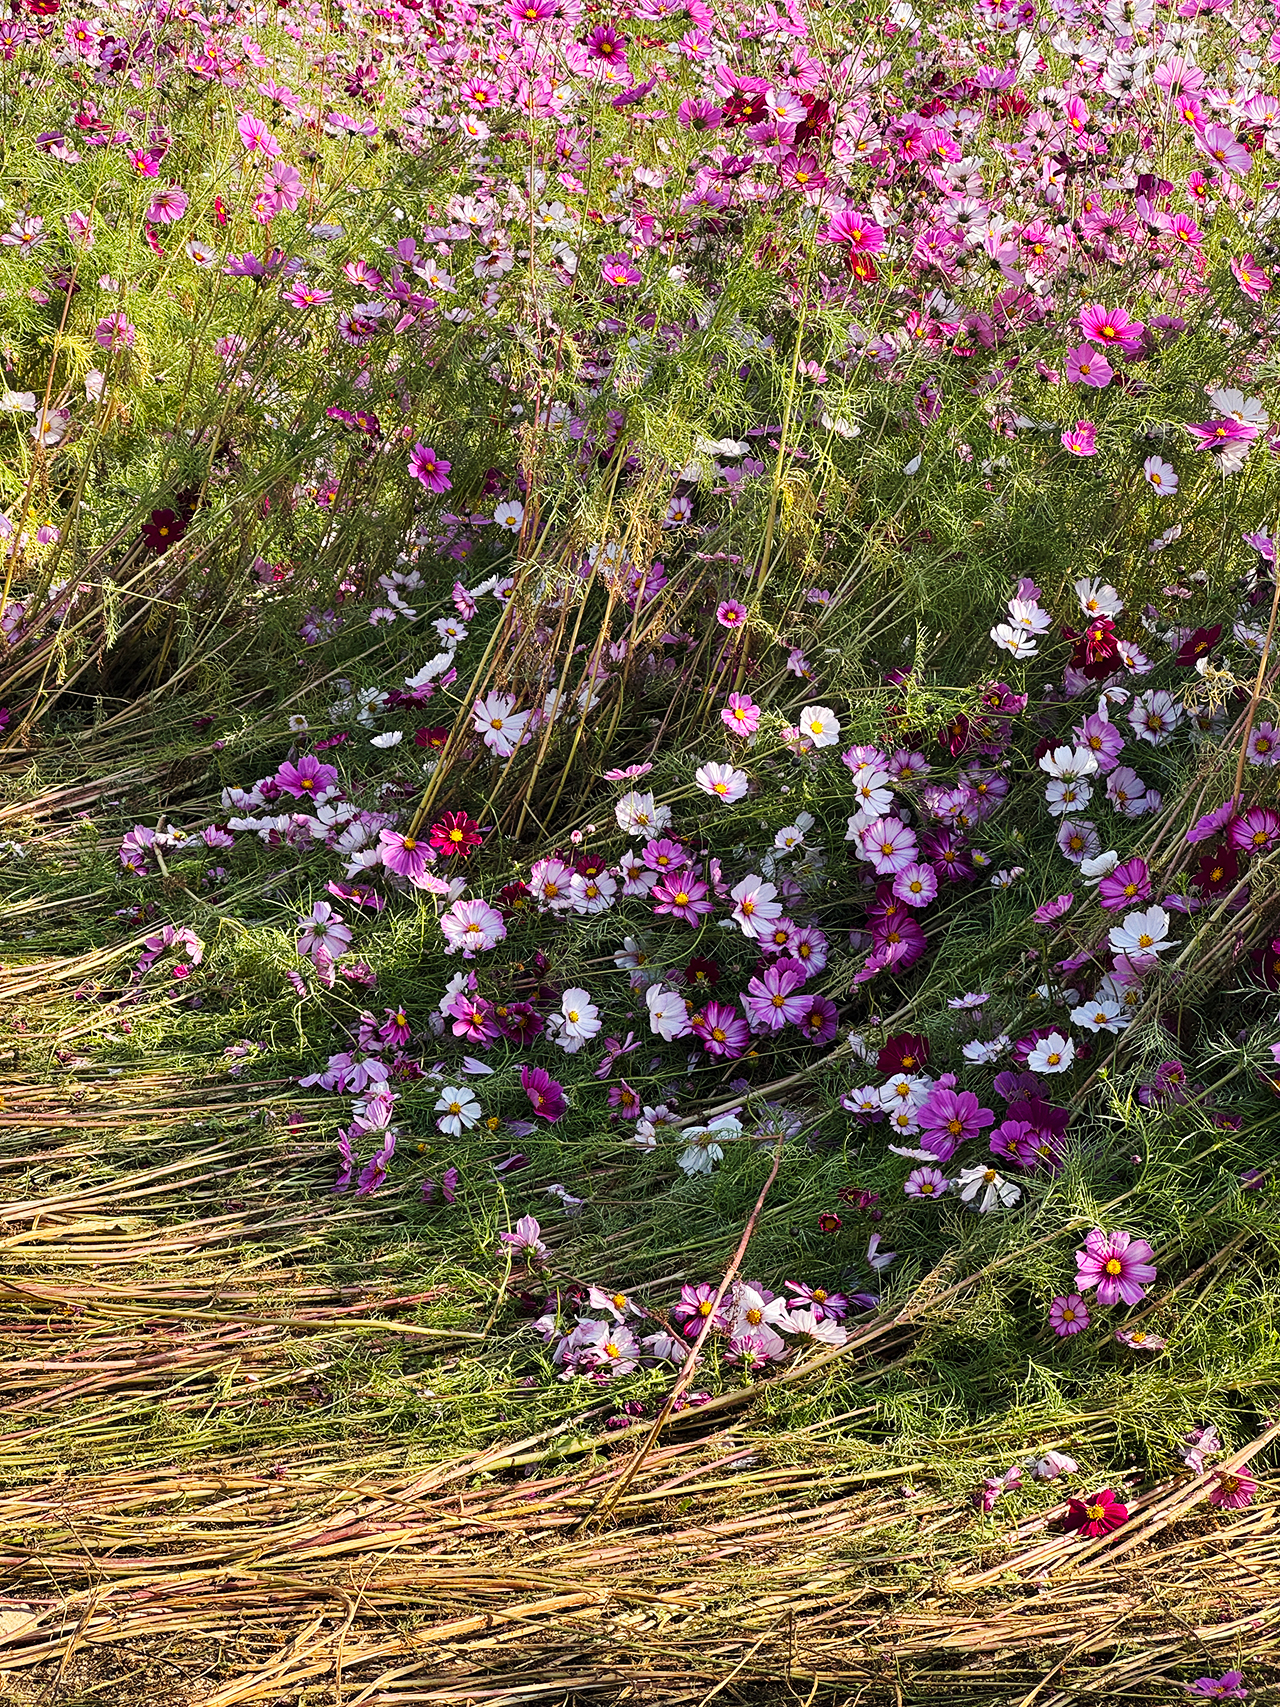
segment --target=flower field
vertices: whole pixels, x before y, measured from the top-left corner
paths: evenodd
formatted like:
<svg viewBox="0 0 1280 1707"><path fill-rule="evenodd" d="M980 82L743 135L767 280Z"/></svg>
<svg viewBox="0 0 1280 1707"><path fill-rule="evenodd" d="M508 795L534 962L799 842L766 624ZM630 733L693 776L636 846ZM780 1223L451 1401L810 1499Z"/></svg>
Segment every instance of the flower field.
<svg viewBox="0 0 1280 1707"><path fill-rule="evenodd" d="M1268 0L827 0L385 0L13 0L0 28L0 990L3 994L0 1672L15 1701L366 1703L1073 1702L1274 1699L1279 1608L1280 582L1280 17Z"/></svg>

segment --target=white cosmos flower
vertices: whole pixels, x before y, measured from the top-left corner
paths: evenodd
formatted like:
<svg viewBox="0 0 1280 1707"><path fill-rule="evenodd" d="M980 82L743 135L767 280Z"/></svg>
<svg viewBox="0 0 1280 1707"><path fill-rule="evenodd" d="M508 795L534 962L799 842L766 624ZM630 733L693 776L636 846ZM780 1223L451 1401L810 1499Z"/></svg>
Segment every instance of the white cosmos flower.
<svg viewBox="0 0 1280 1707"><path fill-rule="evenodd" d="M668 826L671 819L670 807L656 804L653 794L632 791L622 796L615 806L615 815L620 829L627 835L643 834L647 838Z"/></svg>
<svg viewBox="0 0 1280 1707"><path fill-rule="evenodd" d="M798 721L800 730L812 743L815 748L822 748L834 745L838 742L841 726L833 711L825 706L810 705L803 708Z"/></svg>
<svg viewBox="0 0 1280 1707"><path fill-rule="evenodd" d="M564 992L559 1012L548 1016L548 1029L555 1032L554 1041L567 1053L575 1053L601 1030L602 1026L598 1009L584 988L572 987Z"/></svg>
<svg viewBox="0 0 1280 1707"><path fill-rule="evenodd" d="M1001 648L1017 658L1028 658L1038 655L1038 647L1035 639L1024 631L1009 624L997 624L990 632L991 639Z"/></svg>
<svg viewBox="0 0 1280 1707"><path fill-rule="evenodd" d="M524 508L520 502L508 501L496 506L492 522L505 531L518 535L523 524Z"/></svg>
<svg viewBox="0 0 1280 1707"><path fill-rule="evenodd" d="M1062 817L1086 807L1092 798L1092 789L1088 783L1080 780L1051 778L1046 786L1046 799L1050 814L1055 817Z"/></svg>
<svg viewBox="0 0 1280 1707"><path fill-rule="evenodd" d="M1124 609L1123 601L1115 588L1096 579L1085 578L1074 583L1074 589L1079 599L1082 611L1087 617L1095 617L1104 615L1113 617L1122 613Z"/></svg>
<svg viewBox="0 0 1280 1707"><path fill-rule="evenodd" d="M1029 1071L1038 1074L1055 1074L1065 1072L1071 1067L1075 1056L1075 1042L1056 1031L1052 1031L1033 1048L1028 1058L1027 1065Z"/></svg>
<svg viewBox="0 0 1280 1707"><path fill-rule="evenodd" d="M1042 755L1038 766L1051 777L1060 780L1077 780L1094 774L1098 768L1098 761L1095 753L1089 747L1061 745Z"/></svg>
<svg viewBox="0 0 1280 1707"><path fill-rule="evenodd" d="M1115 850L1108 850L1093 858L1083 860L1079 867L1082 877L1091 883L1095 883L1111 873L1120 862L1120 854Z"/></svg>
<svg viewBox="0 0 1280 1707"><path fill-rule="evenodd" d="M1019 1201L1022 1192L1017 1185L1004 1179L996 1170L978 1165L962 1169L955 1183L959 1188L962 1201L969 1202L981 1213L986 1213L997 1206L1011 1207Z"/></svg>
<svg viewBox="0 0 1280 1707"><path fill-rule="evenodd" d="M1156 955L1176 944L1167 934L1171 920L1164 908L1157 904L1146 909L1127 914L1121 924L1110 929L1108 940L1114 952L1130 955Z"/></svg>
<svg viewBox="0 0 1280 1707"><path fill-rule="evenodd" d="M446 1085L442 1089L435 1105L435 1111L438 1117L437 1124L441 1131L451 1136L458 1136L464 1131L476 1125L480 1117L481 1109L469 1088Z"/></svg>
<svg viewBox="0 0 1280 1707"><path fill-rule="evenodd" d="M1114 1001L1096 999L1090 1002L1080 1002L1072 1012L1072 1023L1096 1033L1102 1031L1117 1033L1130 1024L1129 1017L1120 1004Z"/></svg>

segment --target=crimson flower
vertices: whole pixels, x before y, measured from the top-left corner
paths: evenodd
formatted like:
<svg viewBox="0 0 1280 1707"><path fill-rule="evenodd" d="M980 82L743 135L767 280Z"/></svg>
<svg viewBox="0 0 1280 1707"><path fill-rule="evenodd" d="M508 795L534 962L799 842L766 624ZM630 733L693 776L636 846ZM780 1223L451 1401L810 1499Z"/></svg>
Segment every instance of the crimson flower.
<svg viewBox="0 0 1280 1707"><path fill-rule="evenodd" d="M170 509L161 508L153 510L141 530L142 538L150 550L160 553L181 539L185 531L186 523L178 513Z"/></svg>
<svg viewBox="0 0 1280 1707"><path fill-rule="evenodd" d="M429 843L441 856L467 858L472 848L480 845L482 839L479 833L479 825L464 812L456 813L446 813L442 819L432 826L429 832Z"/></svg>
<svg viewBox="0 0 1280 1707"><path fill-rule="evenodd" d="M1128 1508L1119 1501L1113 1491L1107 1488L1085 1499L1071 1498L1065 1524L1066 1529L1077 1531L1087 1539L1109 1534L1122 1525L1128 1518Z"/></svg>

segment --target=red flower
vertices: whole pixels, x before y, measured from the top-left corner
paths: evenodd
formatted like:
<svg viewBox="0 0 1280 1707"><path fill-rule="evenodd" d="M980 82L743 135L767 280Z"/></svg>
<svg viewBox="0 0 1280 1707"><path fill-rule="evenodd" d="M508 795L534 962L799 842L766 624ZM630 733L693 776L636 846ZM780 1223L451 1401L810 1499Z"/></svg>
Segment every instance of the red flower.
<svg viewBox="0 0 1280 1707"><path fill-rule="evenodd" d="M414 735L415 744L420 747L425 747L435 750L442 750L447 742L449 731L447 727L426 727L415 730Z"/></svg>
<svg viewBox="0 0 1280 1707"><path fill-rule="evenodd" d="M1083 1500L1070 1498L1068 1515L1065 1521L1065 1529L1077 1531L1084 1537L1091 1538L1108 1534L1122 1525L1128 1518L1128 1510L1116 1497L1113 1491L1107 1488Z"/></svg>
<svg viewBox="0 0 1280 1707"><path fill-rule="evenodd" d="M831 1234L840 1231L842 1224L841 1218L833 1212L824 1212L818 1216L818 1230L825 1234Z"/></svg>
<svg viewBox="0 0 1280 1707"><path fill-rule="evenodd" d="M720 978L720 969L714 961L703 957L693 957L685 969L685 981L687 985L697 987L715 986Z"/></svg>
<svg viewBox="0 0 1280 1707"><path fill-rule="evenodd" d="M481 844L478 823L463 813L446 813L443 818L431 827L429 834L430 845L442 856L468 857L471 849Z"/></svg>

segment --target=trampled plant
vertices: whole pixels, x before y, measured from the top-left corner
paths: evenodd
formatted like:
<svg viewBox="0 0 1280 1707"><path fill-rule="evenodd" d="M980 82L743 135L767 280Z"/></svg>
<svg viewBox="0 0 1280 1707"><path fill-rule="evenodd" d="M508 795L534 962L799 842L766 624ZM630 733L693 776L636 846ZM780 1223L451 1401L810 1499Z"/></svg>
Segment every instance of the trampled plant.
<svg viewBox="0 0 1280 1707"><path fill-rule="evenodd" d="M1277 1075L1276 450L1273 422L1280 36L1265 5L1025 4L853 13L644 0L608 14L572 1L199 10L183 5L72 17L46 0L2 25L7 135L5 576L0 614L13 751L85 722L83 697L203 687L202 753L223 792L121 837L113 914L135 933L129 986L108 988L94 1046L114 1050L131 1003L227 1037L227 1067L269 1054L333 1106L336 1189L483 1223L487 1257L530 1317L534 1378L645 1405L676 1368L716 1398L825 1370L859 1348L924 1340L942 1370L987 1340L1045 1384L1087 1396L1126 1358L1202 1364L1215 1329L1176 1303L1180 1284L1266 1217ZM1264 1282L1228 1300L1232 1372L1264 1352L1274 1307ZM1114 1487L1072 1501L1080 1535L1104 1536L1127 1512ZM755 1235L742 1273L718 1261L745 1226ZM1007 1469L979 1494L986 1509L1022 1479ZM1216 1504L1251 1497L1233 1469ZM1171 1443L1208 1416L1170 1416ZM1250 1409L1243 1379L1219 1421Z"/></svg>

